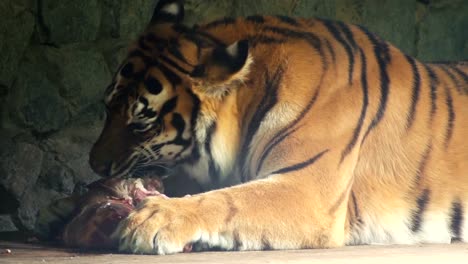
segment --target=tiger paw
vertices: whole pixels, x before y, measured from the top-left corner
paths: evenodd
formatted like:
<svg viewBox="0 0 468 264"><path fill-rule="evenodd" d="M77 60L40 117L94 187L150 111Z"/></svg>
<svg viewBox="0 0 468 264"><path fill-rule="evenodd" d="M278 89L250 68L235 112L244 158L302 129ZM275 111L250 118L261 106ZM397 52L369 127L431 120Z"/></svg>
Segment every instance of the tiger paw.
<svg viewBox="0 0 468 264"><path fill-rule="evenodd" d="M119 246L120 251L145 254L160 254L160 255L191 251L190 245L196 241L200 240L202 227L202 220L191 197L168 199L164 199L160 197L149 197L126 219L122 221L114 235L120 241Z"/></svg>

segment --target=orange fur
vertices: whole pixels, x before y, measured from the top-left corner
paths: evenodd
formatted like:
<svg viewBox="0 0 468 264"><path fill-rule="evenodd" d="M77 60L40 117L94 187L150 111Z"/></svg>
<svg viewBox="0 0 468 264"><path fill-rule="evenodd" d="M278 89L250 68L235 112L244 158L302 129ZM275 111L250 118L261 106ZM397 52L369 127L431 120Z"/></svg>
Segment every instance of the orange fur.
<svg viewBox="0 0 468 264"><path fill-rule="evenodd" d="M465 138L468 134L468 66L464 64L425 64L405 55L399 50L358 26L315 19L296 19L294 23L288 23L276 17L255 17L221 21L199 26L195 29L171 30L167 23L155 24L143 36L153 34L163 40L176 39L184 61L166 49L159 52L143 52L178 75L181 81L177 87L170 87L170 81L162 81L164 92L156 96L144 93L156 110L174 96L178 96L177 106L164 118L166 138L176 138L178 125L170 124L176 114L182 115L185 122L184 138L192 142L178 160L162 155L155 163L172 166L198 180L207 189L227 187L189 197L166 200L150 198L120 226L121 249L135 252L163 254L181 252L187 243L202 243L227 249L245 250L319 248L365 243L395 243L450 242L451 237L468 241L468 145ZM229 68L217 69L224 74L231 74L229 78L210 78L213 69L193 78L190 72L207 62L204 58L216 49L245 39L249 40L248 61L238 72L229 72ZM99 172L106 174L96 160L107 164L124 159L100 141L122 142L127 137L114 137L105 129L92 151L91 164ZM159 135L151 134L144 140L125 147L130 152L139 145L175 145ZM198 50L191 39L195 36L210 43ZM163 57L171 58L179 67L163 61ZM116 104L114 110L129 107L124 104ZM136 100L137 95L129 95L129 101ZM149 71L145 76L160 76ZM226 89L220 95L215 89Z"/></svg>

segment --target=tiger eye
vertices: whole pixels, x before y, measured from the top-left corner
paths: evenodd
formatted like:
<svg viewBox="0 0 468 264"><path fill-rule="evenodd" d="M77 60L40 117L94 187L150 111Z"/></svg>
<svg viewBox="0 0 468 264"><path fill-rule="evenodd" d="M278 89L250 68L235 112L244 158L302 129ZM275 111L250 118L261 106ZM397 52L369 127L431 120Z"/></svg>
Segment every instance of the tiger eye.
<svg viewBox="0 0 468 264"><path fill-rule="evenodd" d="M125 78L131 78L134 73L134 67L132 63L128 63L123 66L120 72L121 76L123 76Z"/></svg>
<svg viewBox="0 0 468 264"><path fill-rule="evenodd" d="M152 94L156 95L160 93L161 93L162 89L162 84L156 79L150 76L145 81L145 85L147 90Z"/></svg>

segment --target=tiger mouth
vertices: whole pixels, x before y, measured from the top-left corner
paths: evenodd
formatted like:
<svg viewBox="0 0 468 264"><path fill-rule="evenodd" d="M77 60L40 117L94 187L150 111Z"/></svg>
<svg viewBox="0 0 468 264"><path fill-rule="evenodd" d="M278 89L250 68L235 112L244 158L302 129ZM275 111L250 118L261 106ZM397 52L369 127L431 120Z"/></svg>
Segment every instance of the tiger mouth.
<svg viewBox="0 0 468 264"><path fill-rule="evenodd" d="M168 167L160 164L156 164L154 165L146 166L143 168L137 168L131 169L128 173L128 178L134 178L153 177L158 177L162 179L163 179L167 177L171 174L171 169Z"/></svg>

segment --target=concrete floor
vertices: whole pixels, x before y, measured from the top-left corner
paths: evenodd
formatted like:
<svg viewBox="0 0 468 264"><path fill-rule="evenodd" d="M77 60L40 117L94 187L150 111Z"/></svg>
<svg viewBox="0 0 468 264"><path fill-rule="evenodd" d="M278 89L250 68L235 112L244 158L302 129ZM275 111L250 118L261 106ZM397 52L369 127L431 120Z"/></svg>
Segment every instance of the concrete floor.
<svg viewBox="0 0 468 264"><path fill-rule="evenodd" d="M414 264L447 263L468 263L468 244L404 246L370 246L346 247L335 249L315 250L279 251L249 252L213 252L180 254L165 256L133 255L102 253L93 253L38 245L7 242L0 242L0 264L43 263L75 264L90 263L142 264L151 263L159 264L194 263L243 263L247 264L266 263L325 263L329 264L340 263L352 264L357 263L397 264L410 263ZM12 253L5 253L8 248Z"/></svg>

